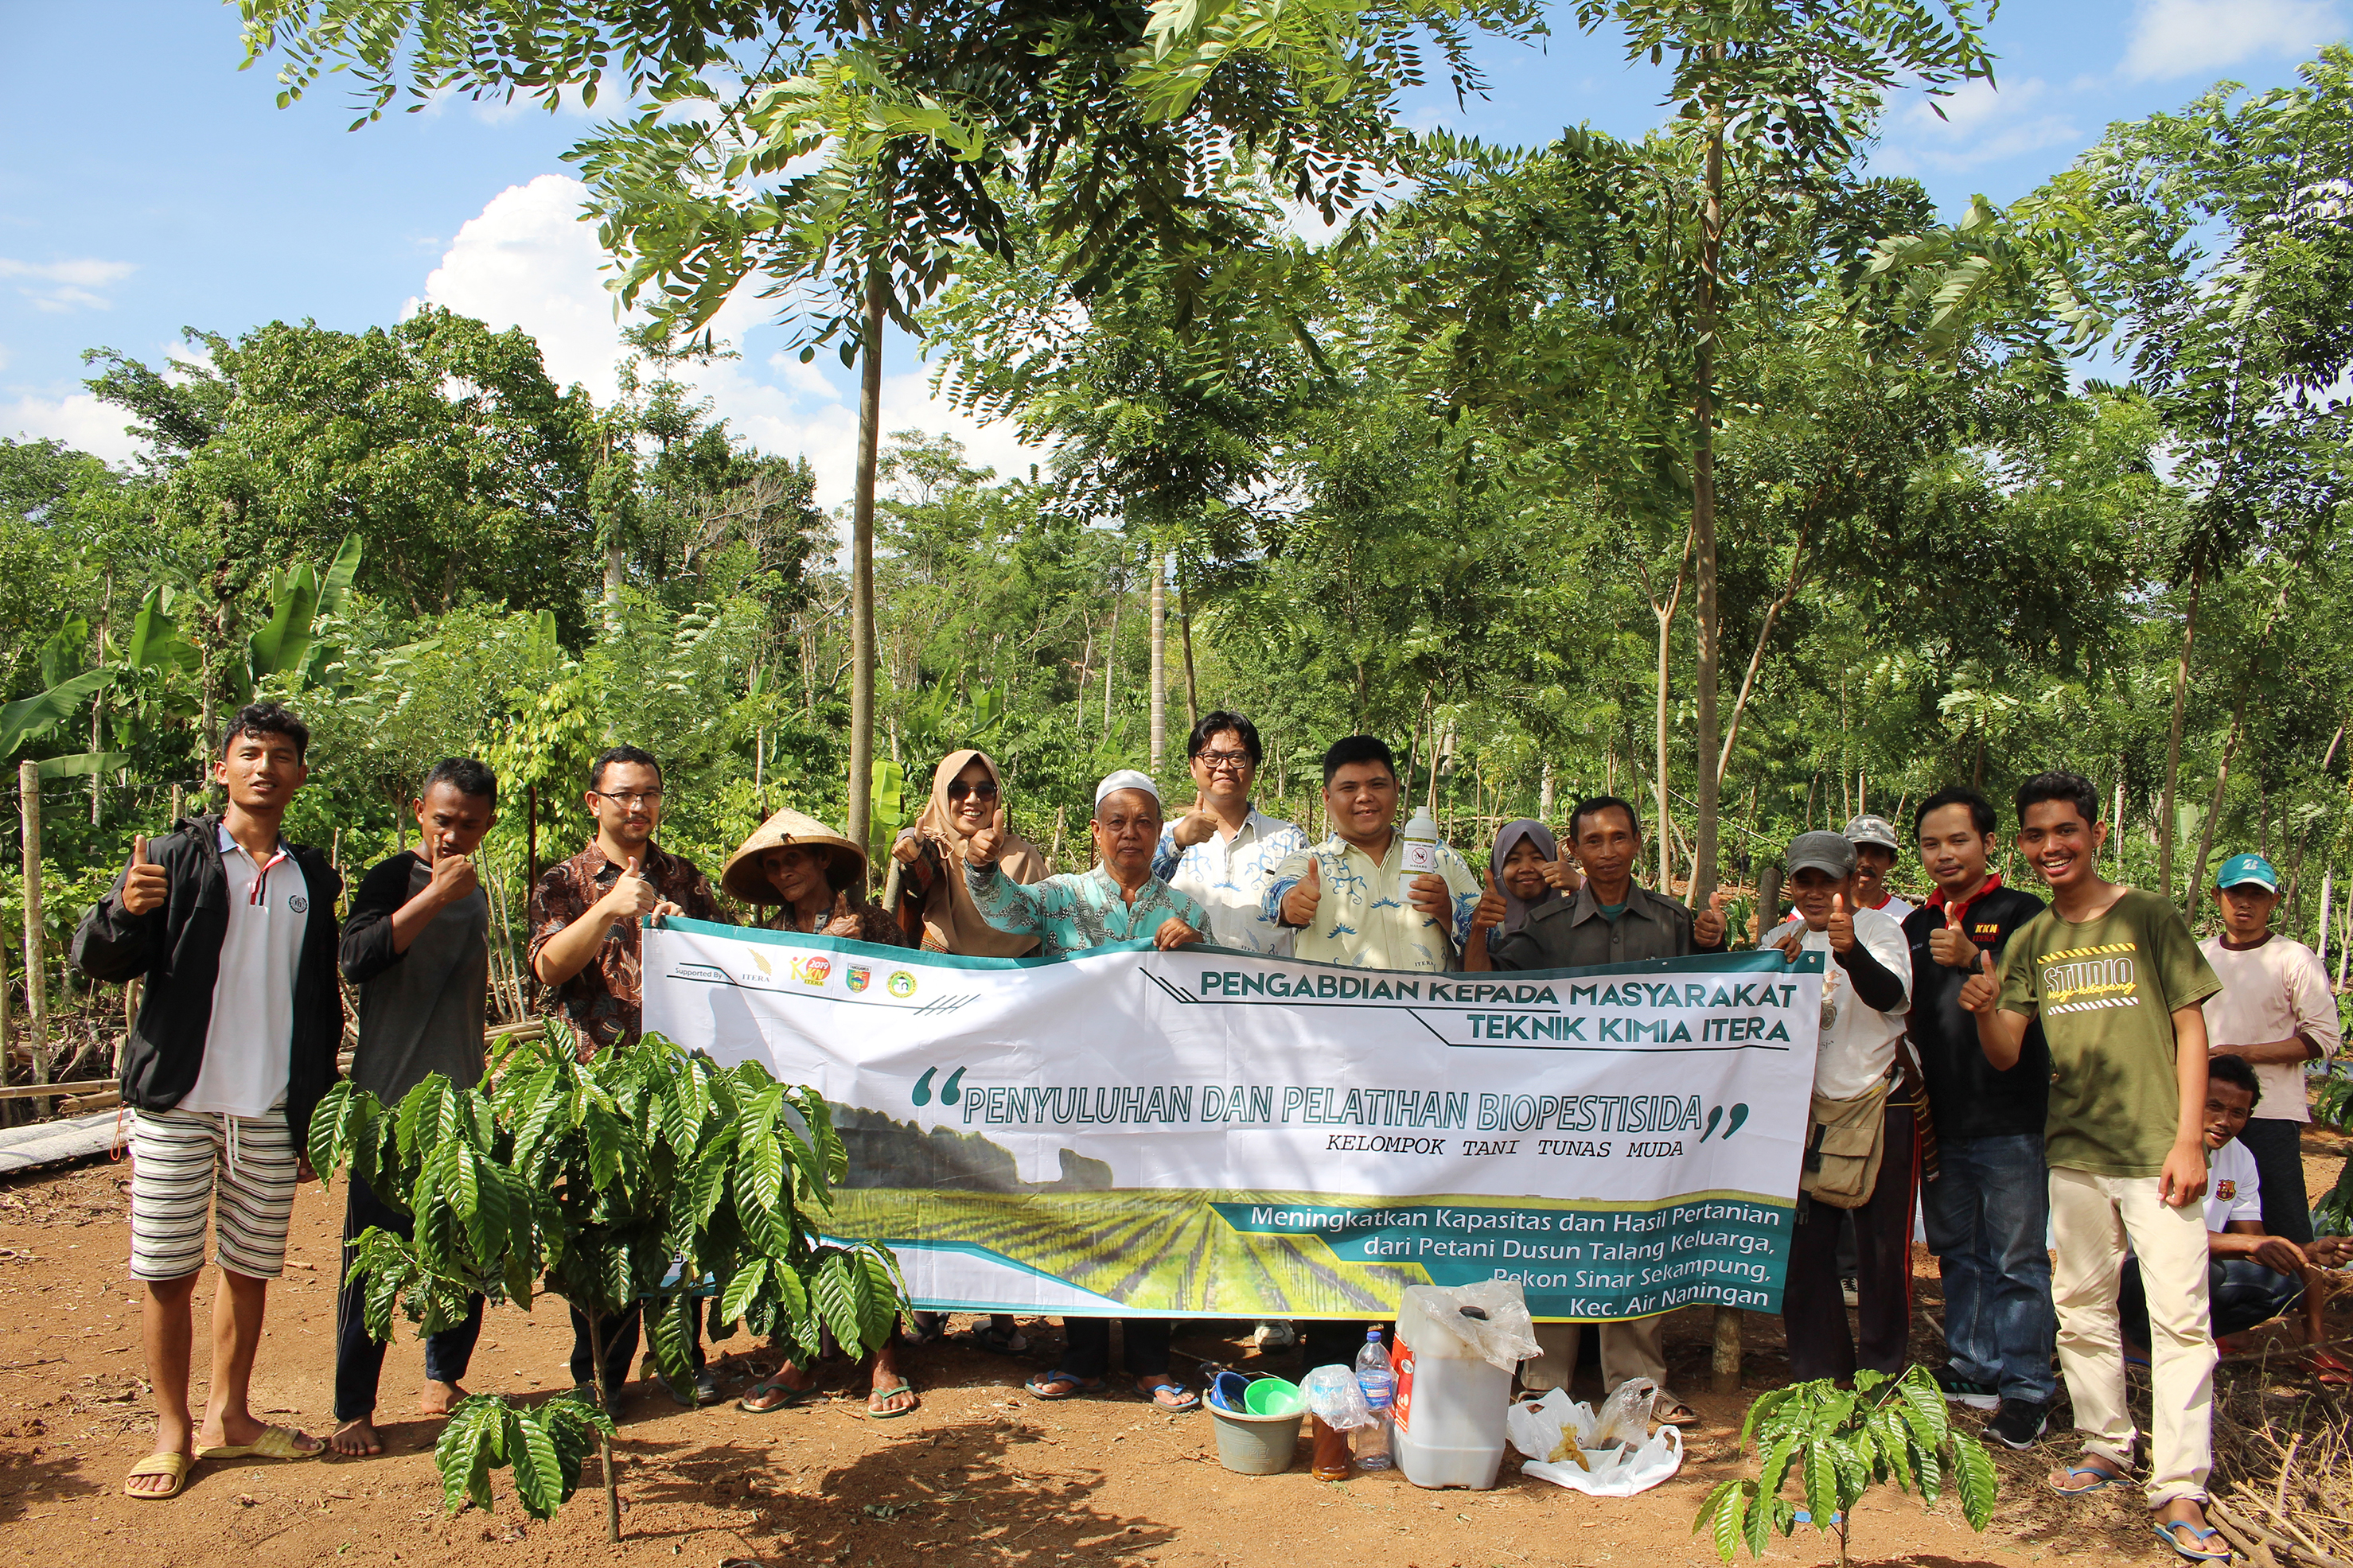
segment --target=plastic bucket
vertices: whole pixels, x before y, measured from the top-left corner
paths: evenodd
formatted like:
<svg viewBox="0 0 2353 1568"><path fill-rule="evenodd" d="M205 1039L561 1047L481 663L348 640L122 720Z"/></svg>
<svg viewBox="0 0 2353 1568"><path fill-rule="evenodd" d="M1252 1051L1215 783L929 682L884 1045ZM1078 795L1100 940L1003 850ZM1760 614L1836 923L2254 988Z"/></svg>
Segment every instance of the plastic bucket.
<svg viewBox="0 0 2353 1568"><path fill-rule="evenodd" d="M1220 1464L1229 1470L1247 1475L1271 1475L1285 1472L1294 1461L1304 1411L1276 1415L1253 1415L1230 1411L1209 1405Z"/></svg>

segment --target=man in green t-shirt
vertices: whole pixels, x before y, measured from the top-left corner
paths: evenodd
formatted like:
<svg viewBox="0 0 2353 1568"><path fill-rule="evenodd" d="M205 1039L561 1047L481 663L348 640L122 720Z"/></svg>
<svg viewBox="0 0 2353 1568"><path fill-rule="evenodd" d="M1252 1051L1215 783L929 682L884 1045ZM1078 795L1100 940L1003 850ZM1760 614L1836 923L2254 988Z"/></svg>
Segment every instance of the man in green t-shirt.
<svg viewBox="0 0 2353 1568"><path fill-rule="evenodd" d="M2028 1025L2040 1016L2052 1067L2046 1131L2059 1354L2084 1448L2075 1465L2053 1471L2049 1483L2063 1495L2078 1496L2128 1479L2137 1434L2126 1405L2117 1301L2118 1277L2127 1248L2139 1258L2152 1325L2152 1443L2146 1494L2157 1533L2186 1559L2222 1561L2230 1552L2204 1520L2215 1348L2208 1331L2203 1117L2208 1055L2201 1003L2221 987L2181 919L2160 896L2105 881L2097 866L2107 826L2098 821L2099 793L2081 775L2054 772L2031 778L2018 790L2019 848L2052 889L2052 906L2014 933L1996 972L1989 954L1960 993L1989 1064L2003 1070L2017 1063Z"/></svg>

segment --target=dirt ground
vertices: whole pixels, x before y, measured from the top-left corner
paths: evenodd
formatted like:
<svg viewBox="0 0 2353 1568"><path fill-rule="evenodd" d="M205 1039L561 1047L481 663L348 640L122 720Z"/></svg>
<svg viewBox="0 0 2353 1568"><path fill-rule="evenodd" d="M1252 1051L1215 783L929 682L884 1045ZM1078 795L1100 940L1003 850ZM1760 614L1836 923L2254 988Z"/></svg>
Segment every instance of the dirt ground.
<svg viewBox="0 0 2353 1568"><path fill-rule="evenodd" d="M903 1421L864 1420L863 1381L833 1365L825 1382L850 1396L767 1416L740 1413L732 1399L774 1363L740 1334L713 1350L727 1404L687 1413L655 1387L631 1386L618 1447L625 1542L608 1546L593 1458L581 1492L549 1523L528 1521L501 1475L496 1510L445 1517L429 1450L439 1423L411 1414L422 1350L405 1338L388 1354L380 1419L389 1446L381 1458L200 1463L182 1498L158 1505L122 1497L121 1477L152 1446L134 1300L125 1276L127 1169L101 1163L0 1188L0 1561L43 1564L515 1563L837 1564L855 1568L1193 1565L1204 1568L1351 1561L1419 1568L1500 1568L1554 1563L1699 1564L1715 1561L1690 1524L1709 1486L1744 1469L1733 1442L1746 1400L1706 1393L1707 1318L1698 1310L1671 1318L1668 1341L1678 1388L1705 1415L1677 1478L1633 1500L1594 1500L1523 1477L1513 1456L1493 1492L1422 1492L1391 1472L1318 1484L1299 1466L1277 1478L1242 1478L1218 1465L1208 1415L1169 1416L1126 1396L1041 1405L1018 1388L1061 1344L1044 1320L1024 1324L1038 1348L1012 1360L953 1342L922 1348L909 1359L924 1405ZM1853 1526L1854 1562L1931 1564L2175 1561L2151 1536L2136 1497L2120 1489L2066 1504L2039 1484L2062 1440L2024 1457L1996 1447L2002 1497L1990 1529L1972 1533L1949 1499L1932 1511L1892 1490L1865 1500ZM256 1411L322 1436L331 1426L334 1277L343 1195L311 1184L297 1199L287 1276L274 1289L253 1391ZM533 1313L493 1310L467 1381L473 1391L530 1396L565 1388L569 1331L560 1302L543 1301ZM1298 1374L1297 1352L1254 1352L1242 1323L1197 1322L1179 1331L1177 1374L1195 1382L1197 1358ZM1746 1328L1748 1396L1786 1374L1778 1320L1750 1316ZM1935 1265L1920 1252L1917 1353L1938 1358ZM1773 1561L1834 1563L1833 1543L1802 1526ZM2335 1181L2341 1144L2307 1143L2313 1190ZM1589 1365L1574 1392L1595 1397Z"/></svg>

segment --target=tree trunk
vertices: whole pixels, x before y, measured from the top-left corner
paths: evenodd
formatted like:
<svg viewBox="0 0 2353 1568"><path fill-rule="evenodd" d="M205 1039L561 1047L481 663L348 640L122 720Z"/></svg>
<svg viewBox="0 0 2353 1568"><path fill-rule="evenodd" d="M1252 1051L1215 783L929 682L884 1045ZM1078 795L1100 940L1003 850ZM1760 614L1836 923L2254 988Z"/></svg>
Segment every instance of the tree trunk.
<svg viewBox="0 0 2353 1568"><path fill-rule="evenodd" d="M1157 552L1149 557L1152 574L1149 593L1151 655L1149 707L1149 765L1155 773L1161 765L1166 749L1166 615L1165 567Z"/></svg>
<svg viewBox="0 0 2353 1568"><path fill-rule="evenodd" d="M620 1508L611 1437L599 1430L598 1447L603 1474L608 1542L620 1542ZM600 1311L589 1312L591 1346L595 1360L594 1376L599 1403L609 1417L614 1404L606 1363L607 1317Z"/></svg>
<svg viewBox="0 0 2353 1568"><path fill-rule="evenodd" d="M1188 730L1199 722L1199 713L1189 610L1189 595L1183 558L1180 553L1171 552L1171 563L1176 574L1178 598L1180 637L1184 664L1187 709Z"/></svg>
<svg viewBox="0 0 2353 1568"><path fill-rule="evenodd" d="M2175 822L2175 801L2185 720L2186 692L2204 570L2202 563L2194 569L2174 684L2174 693L2165 773L2158 814L2160 893L2169 903L2174 892L2173 861Z"/></svg>
<svg viewBox="0 0 2353 1568"><path fill-rule="evenodd" d="M2234 705L2232 721L2206 816L2201 826L2199 848L2192 877L2189 879L2184 904L2184 920L2194 926L2197 902L2202 887L2204 872L2210 857L2232 763L2242 733L2246 709L2248 680L2242 680Z"/></svg>
<svg viewBox="0 0 2353 1568"><path fill-rule="evenodd" d="M1695 679L1695 745L1698 772L1693 873L1688 900L1698 909L1715 887L1720 783L1717 706L1719 617L1717 582L1716 500L1713 459L1713 430L1720 254L1723 231L1723 112L1719 103L1710 102L1704 172L1700 270L1696 320L1693 529L1696 572L1697 654Z"/></svg>
<svg viewBox="0 0 2353 1568"><path fill-rule="evenodd" d="M1125 597L1125 588L1123 581L1113 597L1113 616L1107 645L1104 681L1103 733L1105 742L1109 741L1113 729L1114 689L1113 681L1118 664L1118 637L1121 616Z"/></svg>
<svg viewBox="0 0 2353 1568"><path fill-rule="evenodd" d="M877 651L873 574L875 495L879 458L879 428L887 280L881 263L871 263L866 292L860 380L858 465L853 503L851 587L852 678L847 835L852 843L866 847L870 837Z"/></svg>
<svg viewBox="0 0 2353 1568"><path fill-rule="evenodd" d="M19 766L23 866L23 926L28 1044L34 1084L51 1082L45 977L41 873L41 809L37 763L25 760ZM34 1100L34 1119L46 1119L53 1101L43 1096Z"/></svg>
<svg viewBox="0 0 2353 1568"><path fill-rule="evenodd" d="M1654 691L1655 787L1655 836L1659 858L1657 883L1663 889L1672 881L1672 803L1667 784L1670 764L1668 712L1671 685L1671 627L1677 614L1693 549L1694 536L1687 531L1672 592L1662 605L1653 589L1647 564L1638 563L1646 595L1658 624Z"/></svg>
<svg viewBox="0 0 2353 1568"><path fill-rule="evenodd" d="M1541 770L1537 819L1549 826L1552 821L1555 804L1555 783L1552 761L1547 757L1543 760Z"/></svg>

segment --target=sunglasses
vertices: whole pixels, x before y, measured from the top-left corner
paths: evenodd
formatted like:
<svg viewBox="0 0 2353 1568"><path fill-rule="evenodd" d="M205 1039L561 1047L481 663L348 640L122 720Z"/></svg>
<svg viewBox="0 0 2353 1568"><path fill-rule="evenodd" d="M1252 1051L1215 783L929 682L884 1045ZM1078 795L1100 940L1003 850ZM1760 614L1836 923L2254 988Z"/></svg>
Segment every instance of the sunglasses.
<svg viewBox="0 0 2353 1568"><path fill-rule="evenodd" d="M1000 792L997 784L988 782L968 784L960 780L949 784L945 792L950 801L962 801L969 796L980 800L997 799Z"/></svg>

